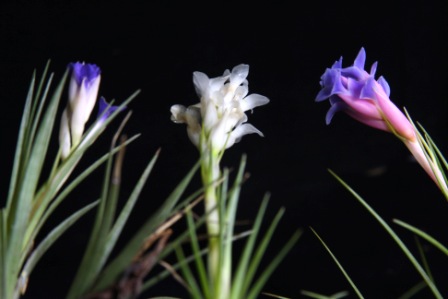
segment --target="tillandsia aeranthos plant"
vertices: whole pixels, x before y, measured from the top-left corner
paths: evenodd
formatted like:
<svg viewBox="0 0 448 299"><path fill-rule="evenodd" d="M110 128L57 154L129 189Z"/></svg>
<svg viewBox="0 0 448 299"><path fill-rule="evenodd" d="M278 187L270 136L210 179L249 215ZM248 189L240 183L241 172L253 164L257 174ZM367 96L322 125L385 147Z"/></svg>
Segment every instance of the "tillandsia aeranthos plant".
<svg viewBox="0 0 448 299"><path fill-rule="evenodd" d="M245 135L255 133L263 137L262 132L247 122L248 118L245 112L259 106L265 105L270 101L267 97L257 94L249 94L247 77L249 72L249 65L241 64L234 67L231 71L226 70L221 77L211 78L201 72L193 72L194 87L201 102L187 107L180 105L172 105L171 110L171 119L176 123L183 123L187 125L188 136L192 143L198 148L200 155L201 175L204 188L205 202L205 218L208 237L208 245L207 249L208 257L208 281L202 280L202 290L194 289L195 282L189 283L190 291L194 298L226 299L231 298L252 298L256 292L249 292L250 279L241 285L243 280L251 277L252 273L245 278L241 276L246 270L244 265L240 269L238 276L239 281L232 281L232 257L231 247L238 195L242 177L241 173L230 193L234 195L227 199L227 177L221 170L220 163L225 151ZM201 261L197 260L200 276L204 277ZM248 256L241 264L248 264ZM260 221L262 216L258 216Z"/></svg>
<svg viewBox="0 0 448 299"><path fill-rule="evenodd" d="M421 133L407 116L397 108L395 104L390 100L390 88L383 76L375 80L375 75L377 67L377 61L373 64L369 72L364 70L366 55L365 48L361 48L352 66L342 68L342 57L333 64L331 68L327 68L321 78L320 84L322 88L315 99L319 102L329 99L331 106L326 116L326 123L329 124L336 112L342 111L360 122L372 127L392 133L402 141L425 171L437 185L448 200L448 189L443 168L434 144L429 137L423 138Z"/></svg>
<svg viewBox="0 0 448 299"><path fill-rule="evenodd" d="M391 91L388 83L382 76L375 80L377 65L376 61L368 72L364 70L366 55L364 48L361 48L352 66L342 68L342 57L330 67L326 69L320 80L321 89L316 98L318 102L329 99L331 106L326 116L326 123L329 124L336 112L342 111L360 122L377 129L392 133L403 142L421 166L442 192L448 201L448 187L446 172L448 164L440 151L420 124L418 128L412 121L409 114L401 112L391 100L390 95ZM435 298L441 299L443 296L437 286L423 257L423 261L419 262L404 243L389 225L363 199L338 176L330 170L331 174L347 189L351 192L354 196L383 227L394 240L413 265L422 278L421 282L416 286L410 289L406 297L407 298L427 285ZM402 221L394 219L395 223L407 229L419 237L427 241L448 256L448 248L425 232ZM356 292L359 298L363 298L360 292L348 277L350 283ZM345 271L330 251L330 253L343 272L347 276ZM328 251L329 249L318 236Z"/></svg>
<svg viewBox="0 0 448 299"><path fill-rule="evenodd" d="M85 152L123 108L136 96L137 92L117 107L106 104L104 99L100 100L98 117L86 132L85 126L97 101L100 78L100 69L96 65L77 62L70 64L54 90L52 86L54 74L48 75L49 63L47 65L40 80L36 83L36 74L33 74L27 96L18 137L9 190L6 205L0 210L0 299L18 299L26 290L29 277L37 262L53 243L72 225L82 216L97 205L96 201L78 210L52 229L40 242L35 242L45 223L57 207L80 182L106 160L107 155L101 158L71 183L67 185L65 183ZM44 171L48 157L49 149L52 145L51 138L57 117L58 106L62 97L66 81L70 75L68 104L62 115L59 130L59 150L53 162L50 173L46 175ZM111 152L117 152L117 147Z"/></svg>

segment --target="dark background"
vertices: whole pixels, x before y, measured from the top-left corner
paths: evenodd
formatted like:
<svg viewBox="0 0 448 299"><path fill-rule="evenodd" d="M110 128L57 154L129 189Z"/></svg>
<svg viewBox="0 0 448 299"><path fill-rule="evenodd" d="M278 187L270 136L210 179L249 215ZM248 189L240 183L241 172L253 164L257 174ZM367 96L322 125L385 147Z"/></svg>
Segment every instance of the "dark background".
<svg viewBox="0 0 448 299"><path fill-rule="evenodd" d="M444 153L448 151L447 136L447 12L442 1L429 0L416 4L411 1L347 3L339 1L310 1L292 4L253 4L221 2L198 4L182 4L159 1L143 3L108 1L3 1L0 5L0 96L2 105L1 130L1 199L6 196L18 127L30 78L35 68L40 74L49 58L56 78L60 78L68 62L83 61L99 65L102 70L101 95L120 102L138 89L142 91L130 105L133 115L125 130L129 136L140 132L142 136L127 149L122 195L128 193L145 165L159 147L163 151L124 236L130 235L158 206L195 162L199 154L187 138L185 126L171 123L169 109L172 104L190 105L198 102L192 82L192 73L199 70L213 78L241 63L249 64L249 91L270 97L270 104L255 109L248 120L265 134L264 139L250 134L226 152L222 166L236 168L243 153L248 155L247 171L252 175L244 186L240 206L240 219L253 220L265 191L271 193L267 224L281 206L287 210L266 256L267 262L297 228L304 228L303 236L266 285L265 291L291 298L303 298L299 291L305 289L329 295L338 291L352 289L308 226L313 227L333 251L366 298L397 298L420 280L419 275L394 242L366 210L328 173L327 168L334 170L388 221L415 253L415 243L411 234L390 222L397 218L423 229L443 243L447 245L447 202L418 164L413 162L405 146L392 135L362 125L343 114L337 114L329 127L324 120L329 102L315 103L321 73L342 55L345 67L350 65L362 46L367 53L366 69L379 60L377 75L384 75L391 87L391 98L399 108L406 107L413 118L423 124ZM35 270L25 298L62 298L67 290L87 238L92 214L81 220L48 253ZM101 169L66 201L50 222L55 224L70 212L97 198L100 192ZM448 294L448 264L444 255L432 247L424 245L435 278L442 291ZM166 295L187 297L181 286L169 279L148 292L147 296ZM85 166L108 147L112 133L106 133L79 166ZM430 291L423 291L417 298L432 298ZM192 183L192 189L200 187L197 180Z"/></svg>

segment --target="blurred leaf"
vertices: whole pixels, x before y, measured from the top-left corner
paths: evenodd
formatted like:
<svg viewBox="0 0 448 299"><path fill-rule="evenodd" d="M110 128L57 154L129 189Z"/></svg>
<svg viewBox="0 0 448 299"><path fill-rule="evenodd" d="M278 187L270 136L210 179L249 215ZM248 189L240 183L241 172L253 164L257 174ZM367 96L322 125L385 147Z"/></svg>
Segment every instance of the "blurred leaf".
<svg viewBox="0 0 448 299"><path fill-rule="evenodd" d="M197 163L184 178L163 203L161 207L153 214L127 243L117 256L112 260L102 272L92 291L100 291L113 283L130 263L142 244L143 241L153 232L173 213L173 209L196 172L200 163Z"/></svg>
<svg viewBox="0 0 448 299"><path fill-rule="evenodd" d="M363 296L350 277L331 250L313 228L310 227L310 228L330 255L347 280L352 287L359 298L364 298Z"/></svg>
<svg viewBox="0 0 448 299"><path fill-rule="evenodd" d="M401 240L398 236L392 229L366 202L349 186L339 177L333 171L329 170L329 171L342 185L345 188L356 198L381 225L389 234L398 245L403 252L414 266L423 279L427 284L436 298L442 299L443 297L434 283L427 274L407 247Z"/></svg>
<svg viewBox="0 0 448 299"><path fill-rule="evenodd" d="M302 289L301 294L307 296L311 298L318 299L337 299L345 297L349 295L349 292L345 291L342 291L329 296L324 295L309 291L303 290Z"/></svg>
<svg viewBox="0 0 448 299"><path fill-rule="evenodd" d="M47 151L56 115L58 105L67 74L66 71L53 95L40 126L33 144L29 159L23 168L24 172L23 175L16 184L17 195L11 198L11 205L8 211L8 222L7 226L8 236L7 245L8 243L7 253L5 260L7 264L7 272L10 276L11 281L7 283L7 293L11 292L15 286L12 285L13 280L18 276L20 268L28 253L26 250L29 246L29 240L24 240L24 236L26 232L33 201ZM31 141L23 141L26 143Z"/></svg>
<svg viewBox="0 0 448 299"><path fill-rule="evenodd" d="M36 249L32 251L23 268L21 276L27 279L32 272L37 262L41 259L44 254L63 233L69 228L80 218L98 204L98 201L96 201L87 205L71 215L61 223L51 230L51 232L41 241Z"/></svg>
<svg viewBox="0 0 448 299"><path fill-rule="evenodd" d="M428 234L421 230L409 224L397 219L393 219L393 223L394 222L399 225L419 236L427 241L435 247L439 249L440 251L446 255L448 255L448 248L446 247L437 240Z"/></svg>

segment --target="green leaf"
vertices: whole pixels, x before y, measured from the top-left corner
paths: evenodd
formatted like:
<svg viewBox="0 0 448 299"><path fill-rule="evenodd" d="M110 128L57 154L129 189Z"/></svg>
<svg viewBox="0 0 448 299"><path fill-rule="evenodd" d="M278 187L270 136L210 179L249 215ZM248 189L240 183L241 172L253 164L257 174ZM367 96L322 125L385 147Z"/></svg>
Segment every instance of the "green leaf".
<svg viewBox="0 0 448 299"><path fill-rule="evenodd" d="M33 252L32 252L23 268L21 277L25 277L27 279L32 272L34 268L38 262L45 253L54 243L60 236L64 234L66 230L72 226L75 222L99 203L96 201L87 205L71 215L57 226L51 230L51 231L39 244Z"/></svg>
<svg viewBox="0 0 448 299"><path fill-rule="evenodd" d="M190 232L188 229L182 233L174 240L169 243L161 253L159 256L159 260L162 260L176 250L190 238ZM151 278L146 281L142 287L142 292L149 288L153 286L162 280L168 277L172 272L165 270L160 273L151 276ZM180 261L177 264L170 266L175 270L179 269L183 263L189 263L195 261L196 255L194 254L188 257L184 260ZM195 197L197 201L203 198L197 196L204 191L201 189L188 196L185 202L190 203ZM205 224L206 220L206 215L204 215L195 220L195 225L197 231L201 226ZM199 255L202 256L206 254L208 250L207 248L200 250ZM190 207L186 207L187 211ZM184 206L183 204L179 206ZM179 210L180 208L175 209Z"/></svg>
<svg viewBox="0 0 448 299"><path fill-rule="evenodd" d="M302 234L302 230L297 230L288 241L271 261L265 269L261 273L255 283L251 286L250 291L247 297L249 299L256 299L261 291L266 282L271 275L286 255L292 248L297 242ZM274 219L269 227L267 233L263 237L251 262L248 272L248 277L252 277L259 265L267 247L271 240L273 234L283 214L283 210L280 210ZM249 286L245 286L246 289ZM246 280L249 282L249 279Z"/></svg>
<svg viewBox="0 0 448 299"><path fill-rule="evenodd" d="M425 281L420 281L399 297L396 299L408 299L415 298L415 295L427 287L427 285Z"/></svg>
<svg viewBox="0 0 448 299"><path fill-rule="evenodd" d="M193 254L197 272L199 277L201 287L205 297L210 299L210 289L207 272L205 264L202 258L201 251L199 243L196 232L196 228L192 214L190 210L187 210L187 218L189 234L190 238L190 242ZM191 273L186 273L187 275L186 277L189 282L192 279L188 275L192 276ZM181 268L185 270L186 265ZM190 286L191 288L194 286Z"/></svg>
<svg viewBox="0 0 448 299"><path fill-rule="evenodd" d="M45 223L50 216L63 200L83 181L100 166L107 160L109 156L117 153L122 147L126 146L136 139L140 135L135 135L123 144L114 148L111 152L104 155L98 159L87 168L80 174L62 190L54 200L49 203L42 203L43 206L36 210L30 221L30 228L27 232L27 239L34 239L41 228Z"/></svg>
<svg viewBox="0 0 448 299"><path fill-rule="evenodd" d="M24 160L28 162L31 152L36 133L39 128L41 121L41 115L44 110L47 98L48 93L52 84L53 74L50 75L46 83L46 87L43 95L39 101L39 95L43 84L43 80L41 80L39 88L37 93L33 101L33 107L31 113L32 125L30 122L30 127L27 133L25 140L27 140L27 144L25 146L25 151ZM44 80L47 69L45 69L42 79ZM39 102L37 112L36 107Z"/></svg>
<svg viewBox="0 0 448 299"><path fill-rule="evenodd" d="M26 231L34 197L46 154L56 116L57 108L63 88L67 74L65 73L53 95L49 106L46 111L45 115L39 128L28 163L25 167L25 173L18 186L20 190L17 195L13 200L14 202L8 216L8 222L9 244L7 256L8 272L12 277L16 277L23 261L28 253L23 250L29 246L24 241L24 236ZM8 285L9 291L12 285Z"/></svg>
<svg viewBox="0 0 448 299"><path fill-rule="evenodd" d="M345 270L336 257L332 252L330 249L322 239L313 228L310 227L310 228L330 255L347 280L359 298L364 298L362 294L359 290L356 285Z"/></svg>
<svg viewBox="0 0 448 299"><path fill-rule="evenodd" d="M388 224L370 207L364 199L360 196L337 175L333 171L329 170L330 173L351 193L368 211L381 225L398 245L403 252L407 257L427 284L436 298L441 299L443 298L436 286L410 251Z"/></svg>
<svg viewBox="0 0 448 299"><path fill-rule="evenodd" d="M247 241L237 267L237 269L233 280L233 284L231 292L231 298L243 298L248 291L249 288L252 281L255 270L252 270L251 276L248 276L249 266L255 245L257 236L260 228L262 224L263 217L267 207L268 201L268 195L266 195L260 206L250 235Z"/></svg>
<svg viewBox="0 0 448 299"><path fill-rule="evenodd" d="M126 202L119 215L113 227L109 233L106 245L106 252L110 252L112 249L121 233L124 226L137 200L138 199L146 181L153 168L158 157L159 157L160 151L158 150L144 171L142 175L130 196Z"/></svg>
<svg viewBox="0 0 448 299"><path fill-rule="evenodd" d="M115 134L111 146L107 161L106 170L104 176L102 191L100 202L95 218L95 220L88 244L74 280L67 295L68 298L77 298L87 292L96 280L98 275L103 267L105 262L109 256L114 244L108 248L106 247L107 239L113 221L118 199L118 192L121 179L121 168L124 156L125 147L121 146L116 159L112 177L112 154L117 140L120 135L123 128L130 115L129 113ZM122 145L126 142L123 137Z"/></svg>
<svg viewBox="0 0 448 299"><path fill-rule="evenodd" d="M392 221L410 231L424 239L434 246L447 256L448 254L448 248L446 247L441 243L433 237L421 230L409 224L397 219L392 219L394 220Z"/></svg>
<svg viewBox="0 0 448 299"><path fill-rule="evenodd" d="M0 213L0 298L6 298L6 293L7 279L5 274L7 273L6 270L5 256L6 248L6 227L5 210L1 208Z"/></svg>
<svg viewBox="0 0 448 299"><path fill-rule="evenodd" d="M182 195L198 168L199 163L197 163L168 197L161 206L144 224L128 242L113 261L111 261L101 274L98 281L95 285L92 291L98 291L103 289L112 284L120 274L130 263L132 259L141 246L143 241L160 225L168 218L173 211L174 207Z"/></svg>
<svg viewBox="0 0 448 299"><path fill-rule="evenodd" d="M179 263L184 279L186 280L187 288L191 296L196 299L200 299L204 298L204 297L198 284L187 262L181 262ZM180 246L176 248L176 256L179 261L186 261L186 257L185 256L181 246ZM193 254L193 258L196 262L197 265L198 263L198 257L200 258L201 257L197 255L198 251ZM200 279L201 277L201 273L200 275Z"/></svg>
<svg viewBox="0 0 448 299"><path fill-rule="evenodd" d="M16 203L13 199L18 191L18 182L20 174L24 166L22 157L24 148L23 147L26 142L25 137L29 128L31 110L32 105L33 95L35 80L35 73L34 71L31 81L25 103L25 105L20 126L16 148L10 184L6 209L6 216L8 216L10 210L12 205Z"/></svg>
<svg viewBox="0 0 448 299"><path fill-rule="evenodd" d="M329 296L324 295L309 291L305 290L301 290L300 294L307 296L311 298L318 299L337 299L345 297L349 295L349 292L345 291L342 291Z"/></svg>

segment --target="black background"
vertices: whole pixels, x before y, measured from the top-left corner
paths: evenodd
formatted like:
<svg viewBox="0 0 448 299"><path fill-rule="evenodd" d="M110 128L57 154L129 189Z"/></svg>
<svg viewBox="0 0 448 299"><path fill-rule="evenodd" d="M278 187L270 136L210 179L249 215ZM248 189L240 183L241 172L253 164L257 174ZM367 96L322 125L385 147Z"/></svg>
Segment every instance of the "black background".
<svg viewBox="0 0 448 299"><path fill-rule="evenodd" d="M396 298L420 280L419 275L394 242L366 210L328 173L327 168L332 169L351 185L400 235L415 252L415 244L411 234L390 222L395 217L423 229L443 243L448 245L446 216L448 212L446 201L418 164L414 163L404 145L392 135L362 125L343 114L337 114L329 127L324 121L329 102L315 103L321 73L342 55L346 66L351 65L361 47L366 47L367 67L379 60L377 75L384 75L391 87L391 98L399 108L405 107L429 132L444 153L448 150L447 138L447 13L443 1L428 0L415 5L408 1L368 2L315 1L290 4L253 4L221 2L196 3L92 1L4 1L0 6L0 97L2 105L1 130L1 199L6 196L18 126L30 78L35 68L40 74L49 58L57 79L70 61L96 63L102 70L101 95L119 102L138 89L142 91L130 105L133 115L125 130L129 136L140 132L142 136L128 148L124 171L122 195L126 195L155 151L161 147L161 155L125 234L129 236L157 207L196 161L198 154L187 138L185 127L171 122L169 109L172 104L190 105L198 102L192 82L192 73L199 70L213 78L241 63L249 64L249 92L267 96L271 100L268 105L256 108L248 120L265 134L264 138L249 134L225 153L223 166L236 168L243 153L248 155L247 171L252 175L243 188L239 213L241 219L253 219L265 192L272 194L266 224L281 207L285 207L286 213L266 255L268 261L297 228L304 228L303 236L266 285L265 291L291 298L302 298L301 289L327 294L352 289L308 226L313 227L328 244L366 298ZM25 298L63 298L81 256L91 222L90 214L72 228L46 255L33 274ZM62 205L49 224L55 224L77 208L97 198L100 192L101 169ZM448 294L448 265L444 256L431 246L425 246L435 279L442 291ZM187 297L181 286L170 279L149 291L147 296L166 295ZM84 159L80 169L108 148L112 133L106 133ZM423 291L417 298L432 298L430 291ZM199 187L199 180L194 180L192 189Z"/></svg>

